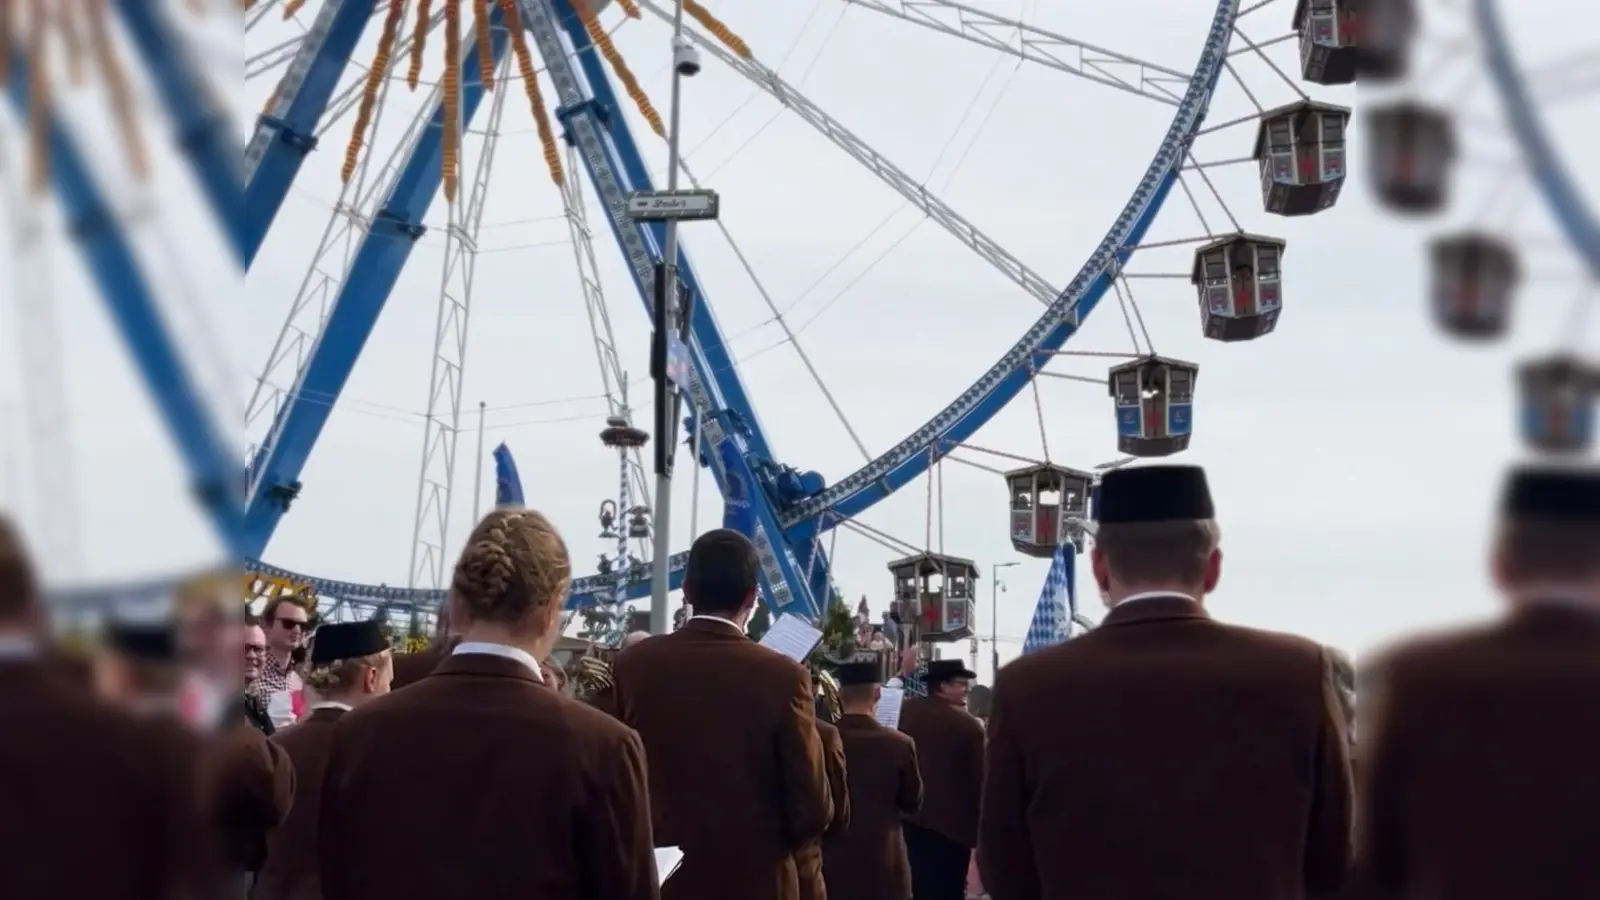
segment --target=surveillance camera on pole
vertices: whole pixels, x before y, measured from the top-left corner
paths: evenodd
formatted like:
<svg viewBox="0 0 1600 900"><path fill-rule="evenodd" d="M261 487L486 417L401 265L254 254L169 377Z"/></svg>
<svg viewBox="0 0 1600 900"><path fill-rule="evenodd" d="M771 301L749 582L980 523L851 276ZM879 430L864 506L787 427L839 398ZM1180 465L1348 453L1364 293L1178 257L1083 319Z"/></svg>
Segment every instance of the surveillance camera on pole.
<svg viewBox="0 0 1600 900"><path fill-rule="evenodd" d="M674 68L678 75L689 77L697 75L701 70L701 59L697 49L688 38L681 35L675 35L672 42Z"/></svg>

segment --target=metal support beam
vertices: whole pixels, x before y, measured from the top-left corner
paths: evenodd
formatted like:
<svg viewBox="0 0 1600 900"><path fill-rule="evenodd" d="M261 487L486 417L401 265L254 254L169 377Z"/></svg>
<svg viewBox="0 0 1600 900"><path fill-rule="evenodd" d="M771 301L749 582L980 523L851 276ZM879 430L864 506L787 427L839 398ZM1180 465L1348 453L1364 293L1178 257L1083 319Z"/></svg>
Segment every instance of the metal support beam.
<svg viewBox="0 0 1600 900"><path fill-rule="evenodd" d="M229 445L194 386L160 312L143 271L123 233L116 216L93 179L73 137L59 119L50 114L47 121L51 179L72 236L177 448L186 464L198 502L209 515L224 547L236 556L242 552L236 451ZM29 121L31 95L30 66L20 47L12 47L6 91L20 121Z"/></svg>
<svg viewBox="0 0 1600 900"><path fill-rule="evenodd" d="M232 124L214 94L209 91L188 50L169 19L167 5L146 0L122 0L118 4L125 25L156 86L176 130L176 142L193 167L205 197L222 226L241 266L254 254L244 226L244 178L241 163L243 149L234 138Z"/></svg>
<svg viewBox="0 0 1600 900"><path fill-rule="evenodd" d="M319 340L251 466L253 476L245 511L244 556L258 559L299 489L299 477L418 239L426 232L422 220L440 188L444 112L441 103L433 110L429 124L404 165L394 187L356 253ZM462 87L461 116L463 129L471 122L486 91L476 79L465 79ZM509 41L496 6L491 15L491 52L496 65L504 57ZM467 36L462 71L477 71L479 56L475 35Z"/></svg>
<svg viewBox="0 0 1600 900"><path fill-rule="evenodd" d="M312 27L301 42L295 59L283 77L268 112L260 116L244 155L246 188L238 225L244 245L246 268L252 263L306 156L316 147L316 127L374 10L376 0L324 0Z"/></svg>

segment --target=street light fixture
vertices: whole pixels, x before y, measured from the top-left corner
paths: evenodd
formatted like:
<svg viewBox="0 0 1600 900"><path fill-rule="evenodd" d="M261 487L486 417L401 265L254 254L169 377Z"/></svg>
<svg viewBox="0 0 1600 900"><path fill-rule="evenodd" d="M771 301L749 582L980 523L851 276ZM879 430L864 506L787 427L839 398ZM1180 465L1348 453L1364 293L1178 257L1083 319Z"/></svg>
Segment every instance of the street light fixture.
<svg viewBox="0 0 1600 900"><path fill-rule="evenodd" d="M991 649L992 671L991 679L996 677L999 669L997 600L999 591L1005 588L999 581L998 576L1000 569L1018 566L1020 562L1013 562L995 563L991 568Z"/></svg>

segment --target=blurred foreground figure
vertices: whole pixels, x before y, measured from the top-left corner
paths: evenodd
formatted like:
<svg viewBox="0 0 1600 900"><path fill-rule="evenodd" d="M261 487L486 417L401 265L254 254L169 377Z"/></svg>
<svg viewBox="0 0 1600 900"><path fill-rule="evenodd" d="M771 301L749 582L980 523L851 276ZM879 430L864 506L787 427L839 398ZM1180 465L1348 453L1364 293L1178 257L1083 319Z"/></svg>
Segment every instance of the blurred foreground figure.
<svg viewBox="0 0 1600 900"><path fill-rule="evenodd" d="M842 702L837 695L837 685L826 672L819 672L814 680L818 688L818 696L815 701L816 724L823 752L824 766L833 811L828 826L822 835L805 843L795 857L801 900L824 900L828 896L824 881L823 839L836 836L848 828L851 820L851 808L848 787L848 767L836 716L842 717Z"/></svg>
<svg viewBox="0 0 1600 900"><path fill-rule="evenodd" d="M843 715L838 726L845 757L851 812L849 825L841 832L827 835L823 844L823 869L828 900L912 900L912 882L900 817L916 814L922 805L923 791L915 742L905 734L877 723L876 709L880 693L881 668L875 661L842 665L837 672Z"/></svg>
<svg viewBox="0 0 1600 900"><path fill-rule="evenodd" d="M919 811L905 818L904 833L916 900L964 900L971 853L977 845L980 805L983 790L985 737L984 726L964 708L974 674L960 660L934 660L928 664L924 678L926 697L906 697L898 728L915 741L920 769L925 778L924 800Z"/></svg>
<svg viewBox="0 0 1600 900"><path fill-rule="evenodd" d="M1149 466L1111 471L1102 482L1091 569L1111 611L1095 631L1013 662L1000 670L994 690L978 860L992 900L1297 900L1327 896L1341 887L1350 858L1351 784L1344 723L1330 664L1322 649L1308 640L1217 623L1202 605L1222 574L1219 534L1204 471L1195 467Z"/></svg>
<svg viewBox="0 0 1600 900"><path fill-rule="evenodd" d="M469 536L453 575L450 617L462 636L449 657L423 680L346 712L333 728L325 763L317 829L319 873L324 900L516 900L655 900L657 892L644 759L638 736L608 716L543 686L539 660L548 657L560 635L558 625L571 577L566 544L545 517L531 510L503 509L490 513Z"/></svg>
<svg viewBox="0 0 1600 900"><path fill-rule="evenodd" d="M9 523L0 518L0 845L6 848L0 867L0 898L10 900L170 900L194 888L185 867L197 833L179 809L181 789L171 765L145 726L66 680L47 662L46 618L25 549Z"/></svg>
<svg viewBox="0 0 1600 900"><path fill-rule="evenodd" d="M377 621L322 625L313 635L305 684L312 697L307 717L272 737L274 743L283 748L294 765L296 780L294 801L288 819L267 838L265 859L250 895L251 900L318 900L322 896L319 883L316 830L325 762L334 724L347 712L388 691L393 673L388 641Z"/></svg>
<svg viewBox="0 0 1600 900"><path fill-rule="evenodd" d="M756 600L759 563L752 543L736 532L722 528L701 536L691 548L682 590L695 612L678 631L644 640L617 655L614 668L616 714L639 732L650 764L650 804L659 845L681 847L684 860L662 887L662 897L680 900L796 900L800 890L794 854L824 832L834 814L816 722L811 679L804 666L747 639L744 626Z"/></svg>
<svg viewBox="0 0 1600 900"><path fill-rule="evenodd" d="M1374 695L1363 706L1362 746L1363 832L1361 847L1366 895L1379 900L1571 900L1600 897L1600 471L1526 467L1511 474L1504 495L1492 570L1511 610L1499 623L1420 640L1392 652L1379 663Z"/></svg>

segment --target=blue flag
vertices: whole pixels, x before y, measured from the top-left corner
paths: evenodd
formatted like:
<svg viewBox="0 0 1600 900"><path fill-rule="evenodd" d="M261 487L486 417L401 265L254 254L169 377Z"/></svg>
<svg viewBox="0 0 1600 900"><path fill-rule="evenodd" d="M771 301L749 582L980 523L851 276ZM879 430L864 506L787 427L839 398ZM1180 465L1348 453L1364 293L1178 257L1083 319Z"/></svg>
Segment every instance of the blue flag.
<svg viewBox="0 0 1600 900"><path fill-rule="evenodd" d="M513 457L506 444L502 443L493 450L496 472L496 507L520 507L525 505L524 495L521 480Z"/></svg>
<svg viewBox="0 0 1600 900"><path fill-rule="evenodd" d="M732 439L725 439L718 447L718 455L725 476L723 527L737 532L747 537L753 537L755 533L755 515L752 504L751 492L753 488L742 475L742 465L739 458L739 452Z"/></svg>
<svg viewBox="0 0 1600 900"><path fill-rule="evenodd" d="M1026 655L1062 642L1069 636L1073 616L1076 612L1075 581L1076 549L1069 540L1058 545L1053 561L1035 608L1025 640L1022 652Z"/></svg>

